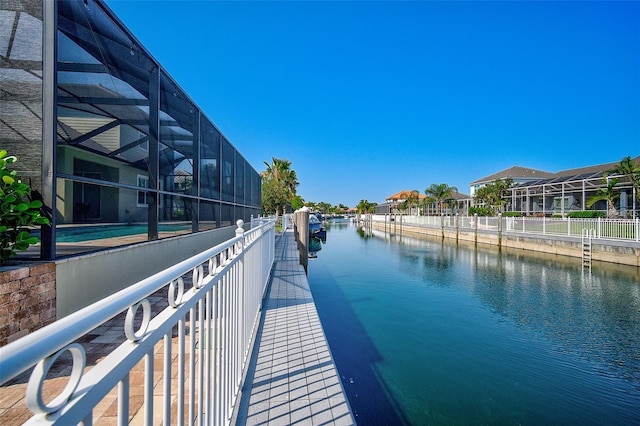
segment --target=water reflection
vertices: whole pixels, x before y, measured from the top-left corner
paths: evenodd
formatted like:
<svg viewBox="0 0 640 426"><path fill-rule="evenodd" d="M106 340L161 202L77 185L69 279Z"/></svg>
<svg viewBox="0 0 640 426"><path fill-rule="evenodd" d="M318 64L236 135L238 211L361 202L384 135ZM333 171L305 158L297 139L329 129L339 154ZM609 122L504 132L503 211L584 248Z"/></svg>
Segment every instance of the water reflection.
<svg viewBox="0 0 640 426"><path fill-rule="evenodd" d="M314 297L350 402L361 424L529 424L640 424L640 376L640 294L637 270L595 264L592 275L582 273L579 259L503 250L482 246L455 244L437 238L428 240L352 228L331 228L331 243L308 271Z"/></svg>
<svg viewBox="0 0 640 426"><path fill-rule="evenodd" d="M552 342L560 352L573 354L595 364L601 375L624 378L630 381L635 389L640 390L640 284L633 267L625 274L619 267L607 268L606 264L598 264L592 273L584 273L579 262L554 256L528 257L522 254L515 255L480 248L471 250L454 245L402 236L398 251L403 270L422 279L429 286L463 286L495 314L503 316L529 332ZM397 244L398 238L387 240L392 244Z"/></svg>
<svg viewBox="0 0 640 426"><path fill-rule="evenodd" d="M323 240L320 238L312 236L310 236L309 239L309 243L308 256L311 258L315 258L320 250L322 250L322 246ZM326 238L324 240L326 243Z"/></svg>

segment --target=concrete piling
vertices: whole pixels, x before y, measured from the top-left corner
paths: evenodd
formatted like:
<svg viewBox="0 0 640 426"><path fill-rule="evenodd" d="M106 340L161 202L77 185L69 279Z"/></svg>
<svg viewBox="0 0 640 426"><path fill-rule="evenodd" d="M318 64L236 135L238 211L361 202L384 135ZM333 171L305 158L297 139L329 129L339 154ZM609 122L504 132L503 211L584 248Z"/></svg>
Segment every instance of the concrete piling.
<svg viewBox="0 0 640 426"><path fill-rule="evenodd" d="M303 207L295 212L294 213L294 234L298 247L300 261L300 265L302 265L306 274L308 271L308 255L309 233L309 211L307 207Z"/></svg>

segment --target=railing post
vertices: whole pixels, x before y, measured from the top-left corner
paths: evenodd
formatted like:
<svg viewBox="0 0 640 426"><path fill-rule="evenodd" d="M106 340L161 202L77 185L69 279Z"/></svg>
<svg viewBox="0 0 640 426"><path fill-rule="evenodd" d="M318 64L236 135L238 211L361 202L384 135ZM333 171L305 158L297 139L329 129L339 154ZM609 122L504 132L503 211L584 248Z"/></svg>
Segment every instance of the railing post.
<svg viewBox="0 0 640 426"><path fill-rule="evenodd" d="M0 347L0 382L4 383L36 364L43 366L34 370L26 390L25 402L34 415L35 424L48 412L61 424L92 424L94 408L118 382L118 424L129 424L131 386L143 387L143 405L138 412L145 424L153 424L154 414L162 416L164 424L177 417L178 424L226 424L237 403L243 375L250 358L250 342L260 318L260 306L273 260L275 225L273 221L253 218L255 223L264 222L264 228L245 232L243 220L237 221L235 237L176 264L117 293L5 346ZM87 356L81 344L72 342L110 320L125 309L130 313L121 333L126 340L116 348L102 348L110 354L100 366L83 375ZM46 405L42 400L42 385L52 364L58 360L58 355L68 351L72 359L59 361L71 364L70 378L64 392ZM170 287L167 296L168 306L156 315L152 313L148 295L161 291L166 294L166 285ZM185 276L192 276L193 288L186 297L183 280ZM130 368L143 360L145 366L141 374L130 375ZM165 382L157 388L162 394L154 394L154 386L161 374ZM165 350L157 355L153 349L158 344L163 344ZM138 307L142 308L142 318L135 318ZM263 279L259 279L257 267L261 267ZM177 377L178 385L172 385L171 377ZM170 404L177 400L177 410ZM158 307L162 308L163 300L158 300ZM132 325L141 319L140 327ZM257 255L266 256L261 262ZM188 336L184 331L188 323Z"/></svg>
<svg viewBox="0 0 640 426"><path fill-rule="evenodd" d="M476 213L474 213L474 244L478 245L477 244L478 236L478 219L479 221L478 214Z"/></svg>
<svg viewBox="0 0 640 426"><path fill-rule="evenodd" d="M498 247L499 251L501 250L502 234L502 230L503 226L502 221L502 213L498 213Z"/></svg>
<svg viewBox="0 0 640 426"><path fill-rule="evenodd" d="M571 224L570 217L567 216L567 236L571 236Z"/></svg>
<svg viewBox="0 0 640 426"><path fill-rule="evenodd" d="M456 244L458 244L459 236L459 224L460 222L459 217L459 213L456 213L455 219L454 220L456 231Z"/></svg>
<svg viewBox="0 0 640 426"><path fill-rule="evenodd" d="M234 395L237 391L234 386L241 383L242 377L242 372L244 369L244 363L247 358L246 355L249 347L243 348L246 339L245 320L245 266L245 240L244 235L245 231L243 227L244 223L240 218L236 223L238 228L235 231L236 237L240 237L240 248L238 270L238 283L237 281L238 296L237 305L238 313L236 317L239 323L237 329L240 335L239 338L241 345L236 347L242 352L242 359L240 362L240 368L236 369L237 376L233 377L234 391ZM234 354L236 357L240 354Z"/></svg>
<svg viewBox="0 0 640 426"><path fill-rule="evenodd" d="M600 217L598 217L597 220L597 238L601 238L601 224L602 222Z"/></svg>

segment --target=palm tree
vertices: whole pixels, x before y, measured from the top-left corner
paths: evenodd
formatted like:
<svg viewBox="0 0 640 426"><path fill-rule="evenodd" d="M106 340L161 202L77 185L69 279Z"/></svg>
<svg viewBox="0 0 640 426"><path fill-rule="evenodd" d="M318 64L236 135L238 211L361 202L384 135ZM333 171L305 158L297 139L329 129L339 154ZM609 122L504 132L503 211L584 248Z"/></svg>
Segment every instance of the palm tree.
<svg viewBox="0 0 640 426"><path fill-rule="evenodd" d="M508 195L507 190L513 186L513 178L507 178L505 179L499 179L494 182L496 188L495 191L495 204L500 210L508 203L506 198Z"/></svg>
<svg viewBox="0 0 640 426"><path fill-rule="evenodd" d="M626 177L630 182L635 193L635 196L633 200L634 206L633 205L634 215L636 215L636 201L640 201L640 165L636 165L633 161L630 156L626 156L615 167L606 173L614 173Z"/></svg>
<svg viewBox="0 0 640 426"><path fill-rule="evenodd" d="M396 209L400 211L400 214L405 214L406 211L408 207L408 203L407 203L406 199L397 203Z"/></svg>
<svg viewBox="0 0 640 426"><path fill-rule="evenodd" d="M510 177L506 179L498 179L478 189L474 197L475 201L479 203L482 203L488 206L492 209L494 214L501 209L508 202L505 198L507 195L506 191L513 186L513 181Z"/></svg>
<svg viewBox="0 0 640 426"><path fill-rule="evenodd" d="M357 213L361 214L366 213L371 213L374 211L374 207L378 204L372 203L365 199L361 199L359 203L357 204L356 209Z"/></svg>
<svg viewBox="0 0 640 426"><path fill-rule="evenodd" d="M437 214L440 214L442 208L442 204L446 201L452 198L453 192L458 192L458 189L454 186L450 186L444 182L440 184L431 184L431 186L424 191L427 198L436 203L437 207Z"/></svg>
<svg viewBox="0 0 640 426"><path fill-rule="evenodd" d="M326 202L320 202L318 203L317 204L317 208L322 214L326 214L330 213L332 206L330 203Z"/></svg>
<svg viewBox="0 0 640 426"><path fill-rule="evenodd" d="M291 170L291 160L272 158L272 164L264 162L267 168L265 172L263 172L263 177L271 178L283 183L286 189L294 196L296 192L296 189L299 184L295 170Z"/></svg>
<svg viewBox="0 0 640 426"><path fill-rule="evenodd" d="M608 206L607 217L610 218L615 218L620 217L614 203L617 198L621 195L619 193L615 193L613 189L620 179L616 178L610 178L604 177L603 179L606 184L606 189L601 188L597 190L595 194L587 199L586 206L589 208L593 206L596 202L601 201L606 201Z"/></svg>
<svg viewBox="0 0 640 426"><path fill-rule="evenodd" d="M263 162L267 168L261 174L263 181L271 183L275 187L280 189L276 192L275 201L274 199L276 220L277 221L280 209L284 212L286 205L296 193L296 190L299 183L296 172L291 169L291 161L284 159L279 159L272 157L272 163Z"/></svg>
<svg viewBox="0 0 640 426"><path fill-rule="evenodd" d="M420 198L419 197L419 191L417 190L412 190L408 195L404 203L409 210L409 214L413 213L412 212L412 208L419 205Z"/></svg>

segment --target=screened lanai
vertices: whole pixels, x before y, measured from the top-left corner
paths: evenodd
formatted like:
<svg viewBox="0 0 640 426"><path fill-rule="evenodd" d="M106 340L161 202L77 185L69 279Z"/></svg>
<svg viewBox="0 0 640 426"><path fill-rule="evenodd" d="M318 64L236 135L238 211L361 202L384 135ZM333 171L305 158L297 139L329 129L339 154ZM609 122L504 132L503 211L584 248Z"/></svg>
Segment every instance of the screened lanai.
<svg viewBox="0 0 640 426"><path fill-rule="evenodd" d="M610 163L597 166L561 172L557 173L555 177L540 179L535 181L517 184L510 188L511 196L505 210L521 212L525 215L565 215L573 211L587 210L587 200L599 190L607 187L607 183L612 179L618 180L613 190L618 194L616 204L621 216L633 218L637 216L638 209L636 192L630 180L626 177L611 172L617 163ZM607 211L606 201L600 201L593 205L591 209ZM640 163L640 157L636 157L633 162Z"/></svg>
<svg viewBox="0 0 640 426"><path fill-rule="evenodd" d="M0 39L2 83L2 143L22 160L22 175L27 176L51 212L52 229L43 229L42 258L56 258L64 245L64 253L86 251L222 227L261 214L261 180L257 172L125 26L101 0L41 1L3 1L0 6ZM100 233L114 230L116 226L127 228L108 241Z"/></svg>

